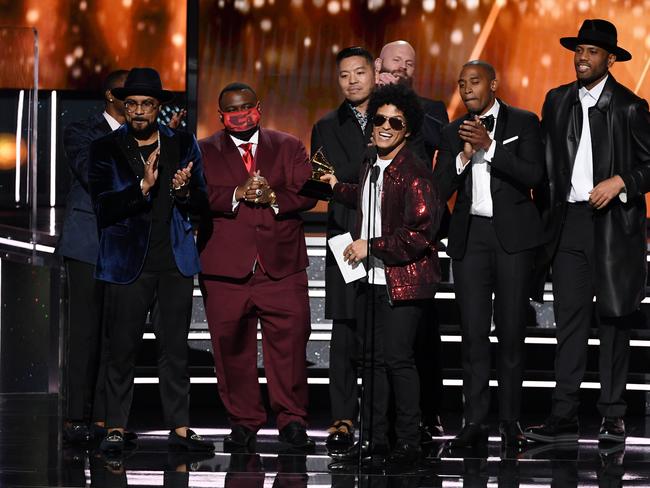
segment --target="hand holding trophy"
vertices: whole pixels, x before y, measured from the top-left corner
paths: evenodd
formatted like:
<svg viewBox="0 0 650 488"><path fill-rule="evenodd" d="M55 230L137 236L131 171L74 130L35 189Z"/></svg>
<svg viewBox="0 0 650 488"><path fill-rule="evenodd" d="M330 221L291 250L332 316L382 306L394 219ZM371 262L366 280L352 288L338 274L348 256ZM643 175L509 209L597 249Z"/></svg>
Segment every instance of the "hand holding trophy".
<svg viewBox="0 0 650 488"><path fill-rule="evenodd" d="M333 192L329 183L320 180L322 176L328 174L335 174L334 166L328 161L320 147L314 154L310 161L312 169L312 173L310 177L305 183L299 192L300 195L321 200L331 200Z"/></svg>

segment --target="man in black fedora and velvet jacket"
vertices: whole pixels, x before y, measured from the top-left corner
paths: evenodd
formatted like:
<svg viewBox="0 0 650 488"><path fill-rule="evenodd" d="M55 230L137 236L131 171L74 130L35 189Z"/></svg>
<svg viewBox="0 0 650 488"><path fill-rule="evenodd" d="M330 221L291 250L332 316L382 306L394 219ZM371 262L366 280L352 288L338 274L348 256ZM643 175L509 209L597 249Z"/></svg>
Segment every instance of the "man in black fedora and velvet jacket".
<svg viewBox="0 0 650 488"><path fill-rule="evenodd" d="M601 388L598 408L603 418L598 438L600 442L624 442L626 433L623 418L627 407L623 398L628 370L630 329L635 324L639 306L645 295L646 271L646 207L644 195L650 188L650 116L647 103L616 81L609 71L614 63L631 60L631 54L617 45L617 32L614 25L604 19L584 20L577 37L560 38L561 45L573 52L577 80L549 91L544 104L542 125L546 144L546 165L548 182L536 191L536 201L540 202L547 241L540 262L552 265L554 308L558 342L555 363L556 386L554 390L551 414L544 424L526 429L526 437L539 442L577 441L579 437L578 411L580 386L586 368L588 340L593 319L598 322L600 345L599 365Z"/></svg>
<svg viewBox="0 0 650 488"><path fill-rule="evenodd" d="M443 131L440 155L433 176L439 183L444 201L457 189L458 197L451 217L447 251L452 259L456 293L461 314L464 414L464 428L449 444L452 448L486 445L488 436L487 418L489 409L490 347L489 337L492 317L498 339L497 365L500 431L504 448L521 449L526 442L519 424L523 367L523 350L529 282L531 277L535 248L542 244L542 228L540 216L531 198L531 190L542 181L544 172L543 151L539 120L535 114L508 105L496 97L498 82L494 68L484 61L476 60L464 64L458 80L459 93L469 113L449 124Z"/></svg>
<svg viewBox="0 0 650 488"><path fill-rule="evenodd" d="M161 126L156 121L162 105L172 99L173 93L163 90L159 74L151 68L132 68L123 87L114 89L113 95L124 102L126 124L91 144L89 160L89 186L100 232L96 277L106 283L104 308L109 350L106 371L106 425L108 434L101 444L101 450L119 452L124 448L124 433L132 400L136 351L141 341L146 317L154 298L158 299L159 317L153 324L158 343L158 364L162 405L165 421L170 430L168 440L170 447L188 450L214 450L213 444L203 440L189 428L189 389L187 332L189 328L192 308L193 276L201 269L189 213L201 213L208 205L198 144L192 135Z"/></svg>

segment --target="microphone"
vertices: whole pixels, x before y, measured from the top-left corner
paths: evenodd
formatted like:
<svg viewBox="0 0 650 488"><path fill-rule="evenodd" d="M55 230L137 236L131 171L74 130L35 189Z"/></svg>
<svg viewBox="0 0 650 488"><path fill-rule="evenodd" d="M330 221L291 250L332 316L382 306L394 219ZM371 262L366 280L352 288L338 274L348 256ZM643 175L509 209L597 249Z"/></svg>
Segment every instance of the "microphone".
<svg viewBox="0 0 650 488"><path fill-rule="evenodd" d="M370 178L371 183L374 184L377 182L379 176L380 170L379 165L378 167L375 163L372 168Z"/></svg>

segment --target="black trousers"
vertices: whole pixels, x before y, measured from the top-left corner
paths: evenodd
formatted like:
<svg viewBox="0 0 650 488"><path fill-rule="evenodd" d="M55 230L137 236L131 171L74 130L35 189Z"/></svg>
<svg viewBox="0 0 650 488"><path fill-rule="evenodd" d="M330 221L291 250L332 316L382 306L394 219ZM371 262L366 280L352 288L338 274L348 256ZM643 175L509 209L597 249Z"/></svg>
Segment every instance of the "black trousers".
<svg viewBox="0 0 650 488"><path fill-rule="evenodd" d="M439 322L435 305L433 301L427 308L423 319L418 327L416 340L415 353L416 366L418 371L420 383L420 405L423 423L429 423L440 414L442 402L443 388L442 365L441 357L442 353L442 347L439 329Z"/></svg>
<svg viewBox="0 0 650 488"><path fill-rule="evenodd" d="M357 374L360 354L359 337L356 320L332 320L332 332L330 344L329 371L329 390L332 416L333 420L349 419L354 421L357 417L358 399Z"/></svg>
<svg viewBox="0 0 650 488"><path fill-rule="evenodd" d="M94 279L95 266L84 262L66 258L65 262L68 290L68 319L65 340L64 369L64 383L65 387L64 416L67 420L86 421L103 421L105 417L104 406L105 402L104 393L105 354L102 354L102 346L106 348L106 341L103 340L102 315L104 296L104 283Z"/></svg>
<svg viewBox="0 0 650 488"><path fill-rule="evenodd" d="M489 383L491 367L491 360L489 335L492 317L495 325L498 342L496 367L498 383L499 417L502 421L518 420L520 415L523 372L522 360L526 319L526 308L528 304L528 286L532 270L533 251L526 251L509 254L502 248L490 219L472 216L468 233L466 253L462 259L453 261L456 296L461 311L464 417L466 422L483 423L488 415L490 400Z"/></svg>
<svg viewBox="0 0 650 488"><path fill-rule="evenodd" d="M572 417L578 413L580 387L586 368L590 329L597 320L600 340L599 362L601 389L598 408L602 416L621 417L625 415L626 404L623 398L629 366L630 352L629 346L631 317L608 318L596 316L594 299L595 293L595 255L593 211L587 203L568 204L567 211L557 251L552 266L557 345L555 361L556 386L554 390L552 413L562 417Z"/></svg>
<svg viewBox="0 0 650 488"><path fill-rule="evenodd" d="M365 341L365 352L363 364L364 402L364 431L365 439L377 444L388 444L388 433L389 425L388 412L392 392L395 406L395 433L397 439L418 445L420 437L419 430L420 415L419 402L419 380L414 357L415 340L417 329L426 309L426 301L409 301L390 304L386 286L361 284L359 288L358 303L358 324Z"/></svg>
<svg viewBox="0 0 650 488"><path fill-rule="evenodd" d="M188 371L188 351L187 336L191 320L192 304L193 278L183 276L176 270L162 272L142 272L136 281L128 285L106 284L106 323L109 341L109 354L106 377L106 423L108 427L126 427L133 396L133 385L136 355L142 339L147 314L156 296L158 300L158 317L153 323L157 344L159 382L162 407L166 425L171 428L189 425L189 397L190 383Z"/></svg>

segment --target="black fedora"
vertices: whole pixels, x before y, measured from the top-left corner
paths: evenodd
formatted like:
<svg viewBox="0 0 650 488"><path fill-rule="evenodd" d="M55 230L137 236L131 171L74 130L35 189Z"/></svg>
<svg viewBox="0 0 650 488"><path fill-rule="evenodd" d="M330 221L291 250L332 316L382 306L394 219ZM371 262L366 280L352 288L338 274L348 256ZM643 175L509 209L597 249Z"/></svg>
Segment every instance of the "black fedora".
<svg viewBox="0 0 650 488"><path fill-rule="evenodd" d="M155 69L146 67L140 68L136 67L131 69L128 74L123 87L111 89L111 93L118 99L123 101L126 97L135 95L140 96L150 96L157 99L162 103L170 102L174 97L173 92L162 89L162 84L159 73Z"/></svg>
<svg viewBox="0 0 650 488"><path fill-rule="evenodd" d="M575 51L576 46L583 44L588 45L592 45L603 48L610 53L616 55L616 61L629 61L632 57L631 53L617 45L617 29L611 22L601 19L588 19L583 22L577 37L564 37L560 39L560 44L571 51Z"/></svg>

